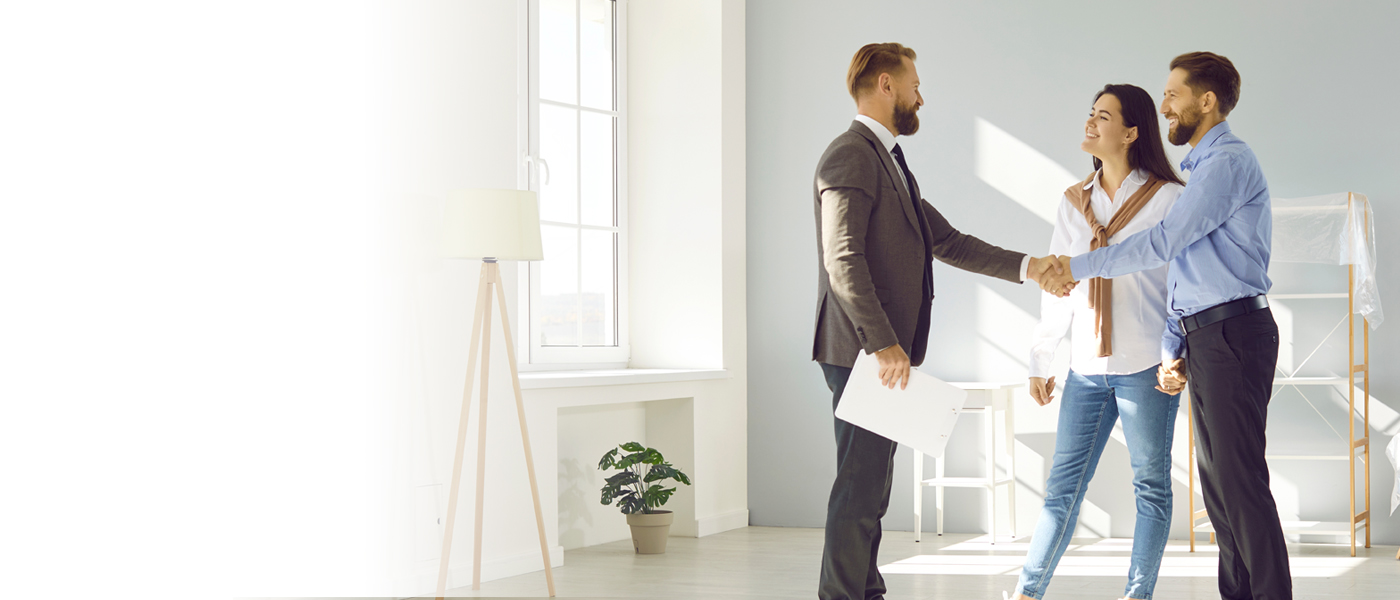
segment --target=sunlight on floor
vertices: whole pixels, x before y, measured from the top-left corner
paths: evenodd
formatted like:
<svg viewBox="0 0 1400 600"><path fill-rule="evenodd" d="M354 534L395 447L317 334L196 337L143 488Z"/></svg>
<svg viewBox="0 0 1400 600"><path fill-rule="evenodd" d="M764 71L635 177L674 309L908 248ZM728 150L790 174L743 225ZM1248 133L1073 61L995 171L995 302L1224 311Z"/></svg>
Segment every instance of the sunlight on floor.
<svg viewBox="0 0 1400 600"><path fill-rule="evenodd" d="M1028 542L1006 542L991 544L984 536L948 546L940 550L949 554L927 554L910 557L879 567L882 574L977 575L1018 575L1030 546ZM1123 577L1130 565L1132 545L1132 539L1103 539L1092 543L1071 545L1057 567L1056 575L1099 577ZM1215 577L1217 573L1217 559L1214 546L1198 544L1198 553L1189 553L1185 545L1168 545L1160 570L1160 577ZM1366 558L1290 556L1290 566L1293 578L1328 578L1340 576L1363 564ZM954 552L966 552L972 554L951 554Z"/></svg>
<svg viewBox="0 0 1400 600"><path fill-rule="evenodd" d="M941 551L964 552L990 552L994 551L1013 552L1023 554L1029 551L1029 541L989 543L984 536L944 547ZM1132 543L1131 539L1120 539L1116 538L1099 540L1092 543L1072 543L1066 550L1067 554L1078 552L1113 552L1130 553ZM1168 545L1165 550L1166 554L1179 553L1186 554L1190 552L1189 546L1183 545ZM1214 547L1200 543L1197 554L1214 555Z"/></svg>

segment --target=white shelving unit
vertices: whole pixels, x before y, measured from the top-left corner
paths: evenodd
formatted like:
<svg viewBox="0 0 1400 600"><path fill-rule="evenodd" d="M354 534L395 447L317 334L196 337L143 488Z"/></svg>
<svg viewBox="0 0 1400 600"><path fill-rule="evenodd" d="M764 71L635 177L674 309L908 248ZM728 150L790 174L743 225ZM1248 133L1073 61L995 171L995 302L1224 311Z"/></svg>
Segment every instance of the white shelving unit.
<svg viewBox="0 0 1400 600"><path fill-rule="evenodd" d="M1282 521L1284 533L1350 536L1352 557L1356 554L1358 530L1364 530L1364 547L1371 547L1370 464L1371 460L1369 430L1369 324L1365 318L1361 319L1360 353L1363 361L1357 362L1358 338L1356 331L1356 266L1348 263L1348 291L1344 293L1298 294L1273 294L1268 297L1273 300L1346 300L1346 321L1348 325L1348 371L1346 377L1275 377L1274 396L1286 387L1347 385L1348 403L1348 439L1343 453L1318 455L1265 455L1269 461L1335 461L1348 463L1350 502L1349 519L1341 521ZM1189 397L1184 396L1190 392L1190 384L1182 399L1187 408L1189 431L1189 493L1188 507L1192 532L1190 536L1190 551L1195 552L1196 533L1208 533L1212 544L1216 533L1204 508L1196 510L1194 498L1197 464L1195 459L1194 428ZM1357 512L1356 473L1358 463L1364 468L1363 510ZM1359 374L1362 379L1362 397L1358 408L1356 380ZM1348 194L1347 213L1353 214L1351 210L1352 194ZM1361 231L1370 232L1369 216ZM1361 425L1359 438L1356 425L1359 420ZM1327 342L1325 338L1319 345L1318 350ZM1366 201L1363 195L1360 202Z"/></svg>

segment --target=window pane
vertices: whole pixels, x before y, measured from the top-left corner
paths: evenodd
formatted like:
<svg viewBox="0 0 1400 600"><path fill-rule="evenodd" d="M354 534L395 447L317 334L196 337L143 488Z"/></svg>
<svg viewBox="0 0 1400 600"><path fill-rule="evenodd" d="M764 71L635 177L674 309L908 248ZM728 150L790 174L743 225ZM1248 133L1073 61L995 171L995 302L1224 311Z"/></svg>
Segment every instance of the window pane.
<svg viewBox="0 0 1400 600"><path fill-rule="evenodd" d="M577 75L576 0L540 0L539 30L540 94L541 98L577 104Z"/></svg>
<svg viewBox="0 0 1400 600"><path fill-rule="evenodd" d="M541 177L540 219L547 221L577 223L578 213L578 110L541 104L539 109L541 157L547 162L548 183Z"/></svg>
<svg viewBox="0 0 1400 600"><path fill-rule="evenodd" d="M545 259L538 263L540 270L540 345L578 345L579 312L578 230L564 227L541 225L542 241Z"/></svg>
<svg viewBox="0 0 1400 600"><path fill-rule="evenodd" d="M610 110L614 109L613 94L614 86L613 23L613 2L609 0L580 0L580 57L582 104L591 107Z"/></svg>
<svg viewBox="0 0 1400 600"><path fill-rule="evenodd" d="M597 346L616 346L616 234L608 231L582 230L582 237L582 326L583 344Z"/></svg>
<svg viewBox="0 0 1400 600"><path fill-rule="evenodd" d="M581 147L582 169L580 173L580 193L582 200L582 222L589 225L614 226L614 186L615 178L614 155L614 117L588 112L581 112Z"/></svg>

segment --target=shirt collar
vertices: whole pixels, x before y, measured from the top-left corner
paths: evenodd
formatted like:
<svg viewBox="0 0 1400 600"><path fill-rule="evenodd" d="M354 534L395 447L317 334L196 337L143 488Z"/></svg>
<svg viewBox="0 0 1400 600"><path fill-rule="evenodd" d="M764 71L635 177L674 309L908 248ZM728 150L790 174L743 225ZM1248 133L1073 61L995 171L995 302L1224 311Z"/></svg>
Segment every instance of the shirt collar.
<svg viewBox="0 0 1400 600"><path fill-rule="evenodd" d="M1141 185L1146 182L1147 177L1146 173L1142 168L1137 168L1132 171L1126 179L1125 183L1131 183L1135 185ZM1100 180L1103 169L1098 169L1093 178L1083 185L1082 189L1089 190L1094 187L1100 186Z"/></svg>
<svg viewBox="0 0 1400 600"><path fill-rule="evenodd" d="M1193 170L1197 162L1204 156L1205 148L1209 148L1222 136L1231 131L1227 121L1222 121L1210 129L1203 137L1199 143L1192 149L1182 161L1179 166L1182 171L1189 171Z"/></svg>
<svg viewBox="0 0 1400 600"><path fill-rule="evenodd" d="M885 147L887 151L892 153L894 147L896 143L894 134L882 124L876 120L868 116L859 113L854 119L864 124L872 131Z"/></svg>

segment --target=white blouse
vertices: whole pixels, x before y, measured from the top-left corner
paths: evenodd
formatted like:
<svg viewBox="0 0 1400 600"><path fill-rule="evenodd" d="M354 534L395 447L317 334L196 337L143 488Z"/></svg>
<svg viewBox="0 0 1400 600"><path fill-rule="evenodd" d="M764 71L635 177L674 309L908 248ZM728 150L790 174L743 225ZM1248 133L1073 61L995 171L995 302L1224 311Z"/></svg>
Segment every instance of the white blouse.
<svg viewBox="0 0 1400 600"><path fill-rule="evenodd" d="M1048 378L1056 349L1073 325L1071 367L1077 373L1089 375L1138 373L1162 362L1161 342L1169 312L1167 300L1167 270L1165 266L1113 278L1112 290L1113 355L1100 358L1094 332L1094 311L1088 305L1088 283L1082 281L1065 299L1042 293L1041 319L1033 332L1029 371L1031 377ZM1089 252L1092 233L1084 216L1066 196L1062 196L1049 251L1052 255L1076 256ZM1184 186L1166 182L1123 229L1109 238L1110 245L1160 222L1181 194ZM1098 222L1106 226L1114 214L1147 180L1147 173L1137 168L1126 178L1111 200L1100 185L1101 170L1086 188L1092 187L1090 203Z"/></svg>

